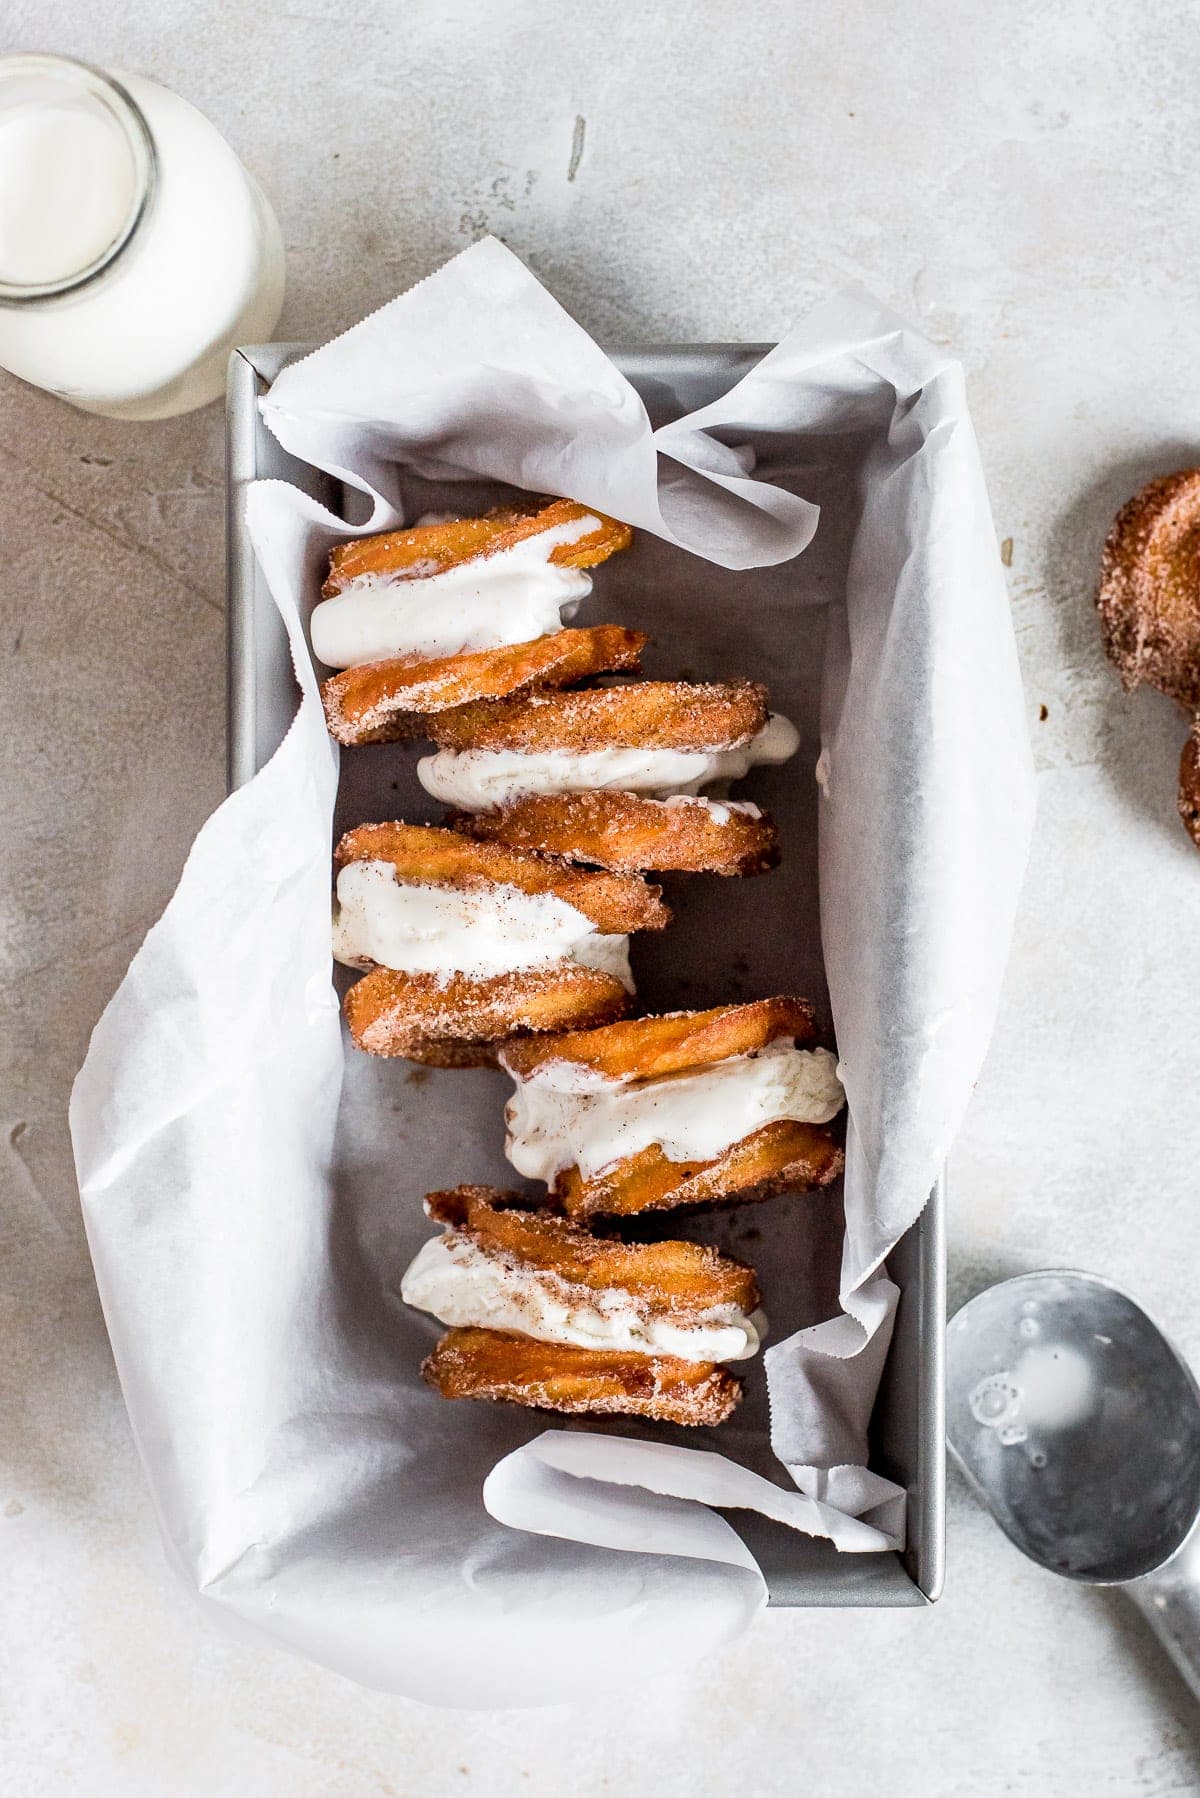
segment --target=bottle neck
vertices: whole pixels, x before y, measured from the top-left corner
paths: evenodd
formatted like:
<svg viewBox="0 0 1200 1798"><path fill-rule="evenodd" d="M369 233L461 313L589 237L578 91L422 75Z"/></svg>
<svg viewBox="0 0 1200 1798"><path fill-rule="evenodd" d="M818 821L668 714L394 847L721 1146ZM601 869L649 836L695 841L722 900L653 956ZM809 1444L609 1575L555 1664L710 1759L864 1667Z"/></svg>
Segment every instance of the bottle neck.
<svg viewBox="0 0 1200 1798"><path fill-rule="evenodd" d="M0 306L33 306L74 294L108 272L131 244L153 204L157 174L155 146L145 115L124 86L106 73L71 59L47 55L0 56Z"/></svg>

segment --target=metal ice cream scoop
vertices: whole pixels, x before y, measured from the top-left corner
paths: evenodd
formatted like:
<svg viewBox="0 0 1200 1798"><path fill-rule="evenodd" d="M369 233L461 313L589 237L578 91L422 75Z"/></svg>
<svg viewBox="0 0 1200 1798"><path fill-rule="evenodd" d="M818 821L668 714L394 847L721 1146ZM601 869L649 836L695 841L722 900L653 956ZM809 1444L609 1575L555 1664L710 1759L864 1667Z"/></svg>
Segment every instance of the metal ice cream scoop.
<svg viewBox="0 0 1200 1798"><path fill-rule="evenodd" d="M947 1431L950 1449L971 1485L1016 1547L1045 1568L1084 1583L1120 1586L1141 1610L1197 1697L1200 1688L1200 1388L1175 1348L1134 1300L1096 1276L1070 1270L1021 1275L983 1291L953 1316L947 1335Z"/></svg>

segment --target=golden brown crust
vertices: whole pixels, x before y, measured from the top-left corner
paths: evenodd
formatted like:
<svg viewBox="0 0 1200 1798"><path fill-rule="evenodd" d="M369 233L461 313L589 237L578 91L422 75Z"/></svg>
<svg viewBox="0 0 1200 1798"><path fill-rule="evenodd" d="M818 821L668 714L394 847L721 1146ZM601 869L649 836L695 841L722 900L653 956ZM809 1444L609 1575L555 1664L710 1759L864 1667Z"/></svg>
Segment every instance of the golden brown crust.
<svg viewBox="0 0 1200 1798"><path fill-rule="evenodd" d="M741 1383L724 1369L710 1363L694 1363L671 1357L577 1348L489 1330L462 1328L449 1330L422 1366L422 1376L446 1398L485 1398L575 1414L642 1416L684 1425L713 1425L726 1420L741 1398Z"/></svg>
<svg viewBox="0 0 1200 1798"><path fill-rule="evenodd" d="M564 1061L579 1064L612 1081L644 1081L748 1054L784 1037L799 1042L810 1041L814 1032L813 1010L807 1001L790 995L746 1003L632 1019L617 1024L539 1040L513 1042L504 1051L501 1064L517 1079L526 1078L543 1065Z"/></svg>
<svg viewBox="0 0 1200 1798"><path fill-rule="evenodd" d="M620 791L596 791L573 794L532 795L510 801L491 813L453 813L448 820L454 827L486 839L619 872L704 872L732 877L764 873L778 862L778 832L769 815L724 807L716 810L702 798L681 798L666 802Z"/></svg>
<svg viewBox="0 0 1200 1798"><path fill-rule="evenodd" d="M455 749L496 749L523 752L559 751L581 754L616 746L702 751L732 748L746 743L764 727L767 717L765 688L749 681L701 684L678 681L642 681L636 683L568 692L533 693L521 698L465 706L429 719L429 734L440 746Z"/></svg>
<svg viewBox="0 0 1200 1798"><path fill-rule="evenodd" d="M600 526L574 542L555 546L548 559L554 565L584 568L593 566L628 546L633 536L629 527L573 500L557 499L546 503L531 496L527 504L500 507L482 517L451 521L351 540L335 547L330 557L330 573L322 589L323 597L333 597L354 579L370 574L414 579L497 553L525 539L575 519L594 515Z"/></svg>
<svg viewBox="0 0 1200 1798"><path fill-rule="evenodd" d="M475 1186L427 1195L426 1212L469 1238L483 1250L590 1292L620 1290L654 1313L680 1319L730 1304L749 1314L759 1305L761 1295L752 1269L703 1245L679 1241L628 1244L619 1240L596 1237L556 1213L519 1208L529 1202L519 1194Z"/></svg>
<svg viewBox="0 0 1200 1798"><path fill-rule="evenodd" d="M353 667L328 678L320 688L330 734L346 746L406 739L426 733L425 715L487 699L501 699L529 688L565 686L599 673L637 670L646 634L612 625L563 630L529 642L434 659L393 658Z"/></svg>
<svg viewBox="0 0 1200 1798"><path fill-rule="evenodd" d="M334 547L330 556L330 572L322 587L322 597L333 597L353 580L366 575L417 575L440 572L478 554L523 516L533 517L535 509L504 506L476 518L466 518L349 540Z"/></svg>
<svg viewBox="0 0 1200 1798"><path fill-rule="evenodd" d="M393 864L399 881L466 888L505 884L531 895L549 894L575 907L605 934L622 934L630 931L662 929L672 916L661 896L661 890L634 876L580 870L558 860L478 840L442 827L392 821L362 825L345 834L334 851L337 870L354 860L377 860Z"/></svg>
<svg viewBox="0 0 1200 1798"><path fill-rule="evenodd" d="M576 1166L561 1172L554 1193L572 1218L587 1219L596 1216L626 1216L682 1206L753 1202L787 1192L810 1190L830 1185L842 1171L845 1159L829 1128L784 1119L761 1127L708 1163L671 1162L656 1144L586 1179Z"/></svg>
<svg viewBox="0 0 1200 1798"><path fill-rule="evenodd" d="M1146 682L1191 709L1200 708L1200 469L1189 469L1155 480L1142 489L1119 511L1104 546L1098 603L1106 650L1129 691Z"/></svg>
<svg viewBox="0 0 1200 1798"><path fill-rule="evenodd" d="M493 1043L519 1032L559 1030L618 1017L628 1008L629 996L617 978L590 967L563 962L548 967L478 979L455 973L440 982L436 975L375 968L348 990L343 1004L351 1036L360 1049L380 1056L401 1056L438 1066L472 1066L467 1045Z"/></svg>
<svg viewBox="0 0 1200 1798"><path fill-rule="evenodd" d="M1200 717L1195 717L1181 756L1179 781L1178 806L1182 822L1195 844L1200 848Z"/></svg>
<svg viewBox="0 0 1200 1798"><path fill-rule="evenodd" d="M432 1190L425 1195L423 1208L427 1217L433 1221L455 1229L464 1226L473 1210L483 1206L493 1211L509 1207L529 1207L530 1194L518 1190L500 1189L477 1183L464 1183L454 1188Z"/></svg>

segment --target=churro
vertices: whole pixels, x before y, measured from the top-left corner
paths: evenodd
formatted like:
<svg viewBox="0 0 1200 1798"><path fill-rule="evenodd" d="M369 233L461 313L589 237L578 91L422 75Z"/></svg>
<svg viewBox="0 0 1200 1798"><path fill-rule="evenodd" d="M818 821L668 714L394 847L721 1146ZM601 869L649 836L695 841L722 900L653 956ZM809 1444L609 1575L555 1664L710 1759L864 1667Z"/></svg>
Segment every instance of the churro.
<svg viewBox="0 0 1200 1798"><path fill-rule="evenodd" d="M321 690L330 734L346 746L404 739L426 734L425 716L484 699L501 699L530 688L566 686L598 673L635 670L647 638L641 633L608 624L584 629L565 629L535 640L430 660L398 658L351 667L325 681Z"/></svg>
<svg viewBox="0 0 1200 1798"><path fill-rule="evenodd" d="M629 1008L630 994L619 974L564 961L547 967L483 978L404 972L378 966L349 988L343 1005L352 1040L361 1050L380 1056L400 1057L438 1067L465 1067L492 1064L495 1045L514 1034L567 1029L620 1017Z"/></svg>
<svg viewBox="0 0 1200 1798"><path fill-rule="evenodd" d="M1200 469L1187 469L1148 483L1119 511L1105 542L1097 602L1107 651L1128 691L1146 682L1193 711L1200 709Z"/></svg>
<svg viewBox="0 0 1200 1798"><path fill-rule="evenodd" d="M702 684L679 681L644 681L569 693L537 694L493 704L480 703L430 720L430 736L438 745L457 750L505 750L525 753L556 752L579 755L618 746L655 750L706 751L736 748L749 742L765 726L767 715L765 688L748 681Z"/></svg>
<svg viewBox="0 0 1200 1798"><path fill-rule="evenodd" d="M722 1366L672 1357L578 1348L485 1329L456 1328L449 1331L422 1365L423 1376L446 1398L487 1398L571 1414L639 1416L682 1425L715 1425L727 1419L741 1398L741 1383Z"/></svg>
<svg viewBox="0 0 1200 1798"><path fill-rule="evenodd" d="M578 793L533 794L511 800L491 811L454 813L449 820L454 827L493 841L614 871L703 872L726 876L746 876L766 872L778 862L778 834L773 820L755 805L681 796L661 801L635 793L608 790Z"/></svg>
<svg viewBox="0 0 1200 1798"><path fill-rule="evenodd" d="M480 518L446 519L408 529L350 540L335 547L330 556L330 571L321 591L324 598L334 596L365 575L401 578L422 578L467 564L475 564L535 539L546 545L546 559L551 565L584 568L594 566L628 545L633 535L629 527L575 501L561 498L542 502L530 496L522 505L499 506ZM546 544L548 534L556 539Z"/></svg>

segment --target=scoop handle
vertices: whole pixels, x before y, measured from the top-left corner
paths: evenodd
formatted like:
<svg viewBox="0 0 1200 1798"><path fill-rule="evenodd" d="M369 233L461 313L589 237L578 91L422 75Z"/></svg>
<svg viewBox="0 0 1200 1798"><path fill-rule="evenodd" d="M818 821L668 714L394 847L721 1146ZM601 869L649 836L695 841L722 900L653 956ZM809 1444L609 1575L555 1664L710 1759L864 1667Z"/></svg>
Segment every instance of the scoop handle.
<svg viewBox="0 0 1200 1798"><path fill-rule="evenodd" d="M1140 1611L1196 1697L1200 1699L1200 1523L1198 1519L1181 1547L1168 1561L1150 1573L1130 1582L1123 1588Z"/></svg>

